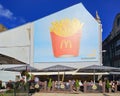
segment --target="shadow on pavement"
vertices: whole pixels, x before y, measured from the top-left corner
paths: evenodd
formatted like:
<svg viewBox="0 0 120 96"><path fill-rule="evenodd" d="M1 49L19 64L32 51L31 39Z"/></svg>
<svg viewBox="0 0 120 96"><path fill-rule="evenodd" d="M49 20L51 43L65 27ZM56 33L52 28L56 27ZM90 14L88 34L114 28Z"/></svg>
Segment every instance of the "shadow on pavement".
<svg viewBox="0 0 120 96"><path fill-rule="evenodd" d="M111 95L105 94L102 95L105 96L109 96Z"/></svg>

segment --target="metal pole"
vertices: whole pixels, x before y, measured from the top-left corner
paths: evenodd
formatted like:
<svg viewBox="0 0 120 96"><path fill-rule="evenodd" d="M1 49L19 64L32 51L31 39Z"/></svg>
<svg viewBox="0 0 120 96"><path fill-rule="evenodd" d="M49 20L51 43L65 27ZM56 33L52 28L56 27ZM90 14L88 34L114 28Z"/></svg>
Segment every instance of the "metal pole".
<svg viewBox="0 0 120 96"><path fill-rule="evenodd" d="M115 80L115 75L113 73L113 80Z"/></svg>
<svg viewBox="0 0 120 96"><path fill-rule="evenodd" d="M14 81L14 87L13 85L14 92L14 96L16 96L16 86Z"/></svg>
<svg viewBox="0 0 120 96"><path fill-rule="evenodd" d="M58 71L58 90L60 87L60 81L59 70Z"/></svg>
<svg viewBox="0 0 120 96"><path fill-rule="evenodd" d="M95 70L94 68L94 73L93 77L94 83L95 85Z"/></svg>
<svg viewBox="0 0 120 96"><path fill-rule="evenodd" d="M29 49L29 65L31 65L31 36L32 38L31 33L31 24L30 27L27 29L29 33L29 38L30 42ZM27 79L27 83L28 95L29 96L29 84ZM30 68L30 72L31 74L31 70Z"/></svg>
<svg viewBox="0 0 120 96"><path fill-rule="evenodd" d="M64 81L65 73L65 71L64 71L62 79L62 83Z"/></svg>

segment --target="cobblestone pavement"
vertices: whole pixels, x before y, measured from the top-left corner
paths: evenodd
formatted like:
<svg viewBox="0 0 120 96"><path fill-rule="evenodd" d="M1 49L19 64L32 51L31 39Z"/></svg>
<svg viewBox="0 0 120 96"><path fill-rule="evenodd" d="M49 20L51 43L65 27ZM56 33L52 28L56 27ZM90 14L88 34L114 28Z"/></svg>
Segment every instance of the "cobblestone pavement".
<svg viewBox="0 0 120 96"><path fill-rule="evenodd" d="M120 93L81 93L77 94L73 93L36 93L33 95L31 96L120 96Z"/></svg>

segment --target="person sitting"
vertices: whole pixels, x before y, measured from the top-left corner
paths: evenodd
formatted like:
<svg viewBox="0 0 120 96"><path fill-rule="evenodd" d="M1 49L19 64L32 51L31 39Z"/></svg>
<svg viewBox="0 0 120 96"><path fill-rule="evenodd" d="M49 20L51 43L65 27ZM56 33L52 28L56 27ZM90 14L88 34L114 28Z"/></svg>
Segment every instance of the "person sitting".
<svg viewBox="0 0 120 96"><path fill-rule="evenodd" d="M7 89L13 89L13 85L11 80L10 79L6 86Z"/></svg>
<svg viewBox="0 0 120 96"><path fill-rule="evenodd" d="M83 85L80 79L79 82L80 90L83 90Z"/></svg>
<svg viewBox="0 0 120 96"><path fill-rule="evenodd" d="M115 82L113 80L112 85L112 92L115 92Z"/></svg>
<svg viewBox="0 0 120 96"><path fill-rule="evenodd" d="M35 84L34 80L30 80L32 81L29 81L29 93L31 94L35 93Z"/></svg>

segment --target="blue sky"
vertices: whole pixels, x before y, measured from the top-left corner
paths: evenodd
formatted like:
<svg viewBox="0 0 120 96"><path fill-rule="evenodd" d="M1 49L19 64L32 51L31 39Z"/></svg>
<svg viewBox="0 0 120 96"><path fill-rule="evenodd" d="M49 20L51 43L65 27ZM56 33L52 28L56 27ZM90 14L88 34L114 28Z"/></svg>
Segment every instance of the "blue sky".
<svg viewBox="0 0 120 96"><path fill-rule="evenodd" d="M116 14L120 12L120 0L0 0L0 23L4 24L8 29L9 29L25 24L25 23L34 21L48 15L63 9L78 3L82 2L82 3L90 13L94 16L95 16L96 9L97 10L100 16L102 22L103 28L103 41L106 38L111 31L112 29L114 19L116 15Z"/></svg>

